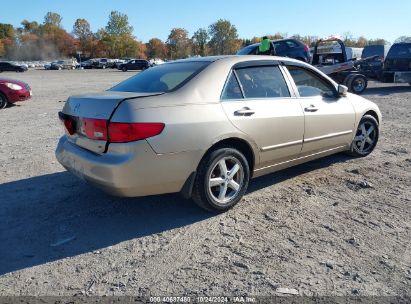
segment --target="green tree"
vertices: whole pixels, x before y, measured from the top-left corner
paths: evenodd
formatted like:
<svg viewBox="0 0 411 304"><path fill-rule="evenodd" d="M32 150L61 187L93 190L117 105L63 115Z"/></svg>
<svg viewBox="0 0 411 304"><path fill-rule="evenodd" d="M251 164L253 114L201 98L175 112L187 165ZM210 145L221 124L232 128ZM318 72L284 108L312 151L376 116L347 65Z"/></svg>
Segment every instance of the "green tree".
<svg viewBox="0 0 411 304"><path fill-rule="evenodd" d="M82 52L87 54L89 56L93 53L94 39L93 33L92 33L90 25L88 21L84 19L77 19L74 24L72 33L78 38L79 47Z"/></svg>
<svg viewBox="0 0 411 304"><path fill-rule="evenodd" d="M209 33L210 39L209 44L212 54L216 55L220 55L231 54L235 53L241 45L241 41L238 40L238 36L236 26L232 25L230 21L221 19L214 23L209 26Z"/></svg>
<svg viewBox="0 0 411 304"><path fill-rule="evenodd" d="M0 23L0 39L8 38L12 38L14 35L14 27L10 24L8 24Z"/></svg>
<svg viewBox="0 0 411 304"><path fill-rule="evenodd" d="M364 38L366 37L360 36L357 40L355 45L356 47L363 48L367 45L368 45L368 39Z"/></svg>
<svg viewBox="0 0 411 304"><path fill-rule="evenodd" d="M356 42L351 32L345 32L343 35L342 40L345 46L348 47L355 47L356 43Z"/></svg>
<svg viewBox="0 0 411 304"><path fill-rule="evenodd" d="M52 25L56 27L61 27L61 25L62 17L57 13L51 12L49 12L45 15L44 20L44 25Z"/></svg>
<svg viewBox="0 0 411 304"><path fill-rule="evenodd" d="M411 36L400 36L400 37L396 39L394 43L396 43L407 42L407 43L411 42Z"/></svg>
<svg viewBox="0 0 411 304"><path fill-rule="evenodd" d="M146 54L148 58L159 58L163 59L167 58L167 47L165 43L161 40L157 38L153 38L149 40L149 41L146 45Z"/></svg>
<svg viewBox="0 0 411 304"><path fill-rule="evenodd" d="M169 57L172 59L185 58L191 54L191 42L189 38L188 37L188 32L186 29L180 28L173 28L170 33L169 35L166 43L169 51Z"/></svg>
<svg viewBox="0 0 411 304"><path fill-rule="evenodd" d="M132 34L133 30L133 28L129 23L127 14L123 14L117 11L112 11L109 16L109 20L107 25L105 28L106 33L110 35L115 35Z"/></svg>
<svg viewBox="0 0 411 304"><path fill-rule="evenodd" d="M86 39L93 35L92 34L92 33L89 22L87 20L78 18L80 19L78 19L76 20L73 27L73 34L77 36L80 39Z"/></svg>
<svg viewBox="0 0 411 304"><path fill-rule="evenodd" d="M209 36L206 29L202 28L200 28L193 34L192 41L193 41L194 53L197 55L206 56L207 52L207 43L209 39Z"/></svg>
<svg viewBox="0 0 411 304"><path fill-rule="evenodd" d="M139 42L136 41L132 34L133 28L129 23L128 16L117 11L112 11L109 16L109 20L106 27L98 32L104 45L106 50L107 56L120 58L128 56L136 56L134 54L141 49Z"/></svg>
<svg viewBox="0 0 411 304"><path fill-rule="evenodd" d="M377 39L372 39L368 40L368 45L387 45L391 44L386 40L381 38L375 38Z"/></svg>
<svg viewBox="0 0 411 304"><path fill-rule="evenodd" d="M33 21L31 22L25 19L21 23L23 27L22 30L25 32L29 33L38 34L40 28L39 24L35 21Z"/></svg>
<svg viewBox="0 0 411 304"><path fill-rule="evenodd" d="M276 32L274 35L267 35L268 38L272 40L277 40L286 38L288 36L287 33Z"/></svg>

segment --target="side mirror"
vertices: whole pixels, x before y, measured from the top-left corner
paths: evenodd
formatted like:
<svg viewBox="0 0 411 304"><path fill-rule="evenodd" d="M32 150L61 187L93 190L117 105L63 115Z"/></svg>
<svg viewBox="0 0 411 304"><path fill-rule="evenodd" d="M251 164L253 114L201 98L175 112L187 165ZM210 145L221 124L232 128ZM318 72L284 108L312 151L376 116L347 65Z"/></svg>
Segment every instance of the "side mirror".
<svg viewBox="0 0 411 304"><path fill-rule="evenodd" d="M347 96L348 88L346 86L339 84L338 87L338 95L341 96Z"/></svg>

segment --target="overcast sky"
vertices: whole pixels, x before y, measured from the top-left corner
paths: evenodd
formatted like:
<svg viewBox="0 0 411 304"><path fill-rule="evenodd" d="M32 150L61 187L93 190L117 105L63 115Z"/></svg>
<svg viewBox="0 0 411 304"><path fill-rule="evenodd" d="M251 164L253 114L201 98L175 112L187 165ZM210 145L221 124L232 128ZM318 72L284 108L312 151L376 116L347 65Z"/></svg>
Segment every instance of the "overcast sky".
<svg viewBox="0 0 411 304"><path fill-rule="evenodd" d="M326 36L351 32L355 38L362 35L368 38L384 38L392 42L401 35L411 36L411 0L399 0L385 1L363 0L325 1L327 0L307 1L289 0L285 1L263 0L246 1L238 0L206 0L202 1L186 0L159 0L155 1L137 0L73 0L69 1L61 0L21 0L17 2L1 0L0 15L0 22L20 26L20 22L24 19L31 21L43 22L44 15L49 11L60 13L63 18L62 24L67 31L71 32L74 22L78 18L85 18L90 22L93 32L106 25L110 11L117 10L128 15L130 23L134 28L134 35L140 40L146 42L151 38L155 37L165 40L173 27L182 27L188 30L190 36L200 27L206 28L212 23L221 18L230 20L237 28L240 38L248 38L281 32L292 34Z"/></svg>

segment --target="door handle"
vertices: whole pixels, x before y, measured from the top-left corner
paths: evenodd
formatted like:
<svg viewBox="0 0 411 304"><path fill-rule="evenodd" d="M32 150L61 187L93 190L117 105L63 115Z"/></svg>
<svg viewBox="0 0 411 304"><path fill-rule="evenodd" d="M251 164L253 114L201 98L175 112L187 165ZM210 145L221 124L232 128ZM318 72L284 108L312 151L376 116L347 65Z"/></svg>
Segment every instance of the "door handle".
<svg viewBox="0 0 411 304"><path fill-rule="evenodd" d="M308 106L310 107L306 107L305 106L304 111L309 112L314 112L318 111L318 108L313 105Z"/></svg>
<svg viewBox="0 0 411 304"><path fill-rule="evenodd" d="M234 112L234 115L237 116L250 116L256 113L255 112L255 111L247 107L245 107L241 109Z"/></svg>

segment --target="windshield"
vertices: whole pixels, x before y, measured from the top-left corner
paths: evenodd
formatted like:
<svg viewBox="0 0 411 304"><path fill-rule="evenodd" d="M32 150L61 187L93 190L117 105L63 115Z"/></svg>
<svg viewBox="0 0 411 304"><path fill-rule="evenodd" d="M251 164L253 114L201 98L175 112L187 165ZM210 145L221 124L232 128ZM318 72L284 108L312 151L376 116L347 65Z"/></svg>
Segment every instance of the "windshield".
<svg viewBox="0 0 411 304"><path fill-rule="evenodd" d="M366 46L363 51L362 54L362 58L370 57L375 55L384 56L384 46L382 45L375 45L371 46Z"/></svg>
<svg viewBox="0 0 411 304"><path fill-rule="evenodd" d="M175 90L179 88L204 69L211 62L203 61L193 61L189 62L178 62L165 64L148 69L122 82L110 89L110 91L138 92L144 93L163 92L167 92Z"/></svg>
<svg viewBox="0 0 411 304"><path fill-rule="evenodd" d="M403 43L405 44L396 44L392 46L387 56L389 58L411 58L411 43L406 43L408 44Z"/></svg>

